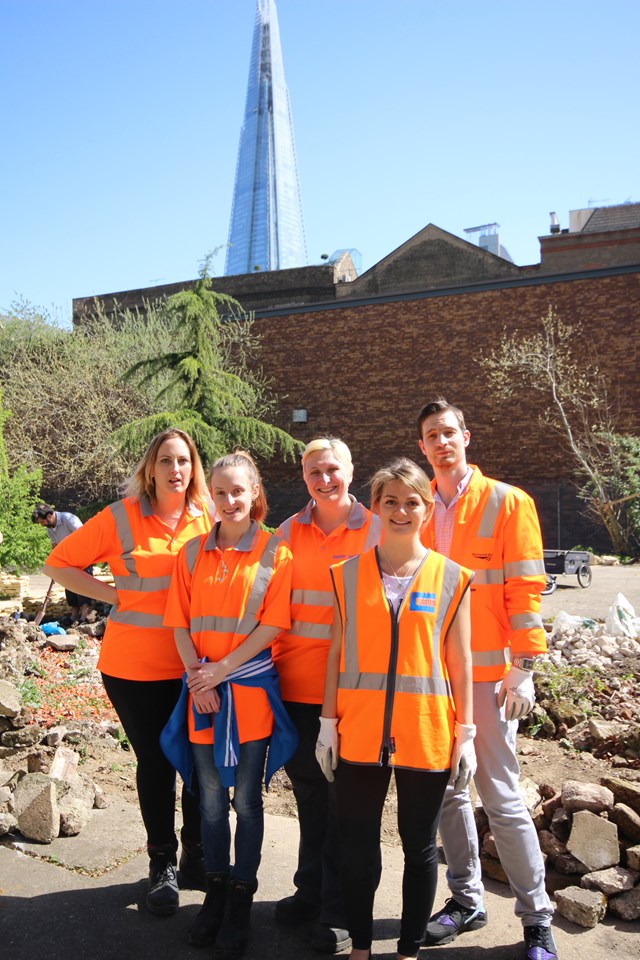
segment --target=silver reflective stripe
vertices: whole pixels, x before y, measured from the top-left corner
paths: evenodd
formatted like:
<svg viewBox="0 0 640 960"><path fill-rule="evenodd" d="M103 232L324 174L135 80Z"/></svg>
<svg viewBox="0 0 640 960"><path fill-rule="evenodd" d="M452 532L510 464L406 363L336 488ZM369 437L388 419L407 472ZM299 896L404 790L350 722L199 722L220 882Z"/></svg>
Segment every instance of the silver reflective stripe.
<svg viewBox="0 0 640 960"><path fill-rule="evenodd" d="M278 536L287 541L289 541L291 527L294 517L294 516L287 518L278 528L277 533Z"/></svg>
<svg viewBox="0 0 640 960"><path fill-rule="evenodd" d="M415 676L397 675L395 683L395 691L402 693L428 695L449 696L451 692L449 683L445 679ZM387 674L370 672L358 673L352 673L342 672L339 678L339 689L377 691L384 692L387 688Z"/></svg>
<svg viewBox="0 0 640 960"><path fill-rule="evenodd" d="M288 633L290 635L315 639L330 640L332 633L332 624L326 624L311 623L306 621L294 620Z"/></svg>
<svg viewBox="0 0 640 960"><path fill-rule="evenodd" d="M517 561L504 564L504 574L506 579L530 576L545 575L544 559L533 559Z"/></svg>
<svg viewBox="0 0 640 960"><path fill-rule="evenodd" d="M190 574L193 574L201 542L199 537L198 537L188 542L185 548L185 560Z"/></svg>
<svg viewBox="0 0 640 960"><path fill-rule="evenodd" d="M137 572L134 559L132 555L135 545L128 516L123 501L118 501L109 505L109 507L115 520L116 530L121 546L121 556L130 575L137 576Z"/></svg>
<svg viewBox="0 0 640 960"><path fill-rule="evenodd" d="M543 628L543 622L541 617L539 614L531 612L527 612L525 613L510 615L509 620L510 626L512 630L525 629L530 629Z"/></svg>
<svg viewBox="0 0 640 960"><path fill-rule="evenodd" d="M291 596L291 603L305 604L315 606L333 607L334 595L333 591L302 590L297 589L292 591Z"/></svg>
<svg viewBox="0 0 640 960"><path fill-rule="evenodd" d="M152 614L131 610L120 611L112 609L109 619L111 622L139 627L154 628L163 628L163 615Z"/></svg>
<svg viewBox="0 0 640 960"><path fill-rule="evenodd" d="M265 596L274 567L276 553L281 540L272 533L268 539L259 560L259 566L248 597L244 613L238 624L237 633L248 635L257 625L257 614Z"/></svg>
<svg viewBox="0 0 640 960"><path fill-rule="evenodd" d="M247 636L258 624L257 614L265 595L273 571L277 549L280 543L280 538L274 535L270 535L261 554L257 571L248 597L243 615L240 619L233 617L205 616L190 619L190 633L195 633L205 631L232 633Z"/></svg>
<svg viewBox="0 0 640 960"><path fill-rule="evenodd" d="M342 567L344 591L343 632L344 662L346 674L359 674L359 669L357 634L357 592L358 570L360 562L359 556L346 562Z"/></svg>
<svg viewBox="0 0 640 960"><path fill-rule="evenodd" d="M380 518L375 514L371 516L371 520L365 541L361 552L364 553L376 546L380 541L382 528Z"/></svg>
<svg viewBox="0 0 640 960"><path fill-rule="evenodd" d="M459 580L460 572L460 565L446 558L442 584L441 597L438 606L438 610L433 629L431 656L432 664L432 676L441 678L442 674L439 653L442 628Z"/></svg>
<svg viewBox="0 0 640 960"><path fill-rule="evenodd" d="M238 625L238 619L235 617L222 617L212 615L208 616L196 617L190 619L190 630L191 634L205 631L231 633L235 633Z"/></svg>
<svg viewBox="0 0 640 960"><path fill-rule="evenodd" d="M140 577L136 574L127 576L114 576L114 583L117 590L126 590L142 592L154 592L168 589L170 584L171 579L170 575L159 577L150 577L144 578Z"/></svg>
<svg viewBox="0 0 640 960"><path fill-rule="evenodd" d="M509 661L509 654L508 649L504 649L491 651L472 651L472 664L477 667L501 665Z"/></svg>
<svg viewBox="0 0 640 960"><path fill-rule="evenodd" d="M475 574L473 582L473 586L482 585L499 585L504 583L504 575L502 569L491 569L487 570L475 570Z"/></svg>
<svg viewBox="0 0 640 960"><path fill-rule="evenodd" d="M483 510L476 536L482 538L492 538L495 534L495 529L498 517L506 496L510 489L509 485L497 481L493 486Z"/></svg>

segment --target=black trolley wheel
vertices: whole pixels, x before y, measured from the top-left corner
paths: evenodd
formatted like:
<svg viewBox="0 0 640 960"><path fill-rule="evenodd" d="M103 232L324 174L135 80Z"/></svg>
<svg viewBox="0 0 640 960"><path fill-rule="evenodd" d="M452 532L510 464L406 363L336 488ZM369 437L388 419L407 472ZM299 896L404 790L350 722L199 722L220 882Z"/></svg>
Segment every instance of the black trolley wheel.
<svg viewBox="0 0 640 960"><path fill-rule="evenodd" d="M589 563L583 563L577 568L576 574L579 585L583 588L587 588L592 582L592 571Z"/></svg>
<svg viewBox="0 0 640 960"><path fill-rule="evenodd" d="M546 583L545 587L542 591L542 596L553 594L557 588L557 583L555 577L548 574L546 576Z"/></svg>

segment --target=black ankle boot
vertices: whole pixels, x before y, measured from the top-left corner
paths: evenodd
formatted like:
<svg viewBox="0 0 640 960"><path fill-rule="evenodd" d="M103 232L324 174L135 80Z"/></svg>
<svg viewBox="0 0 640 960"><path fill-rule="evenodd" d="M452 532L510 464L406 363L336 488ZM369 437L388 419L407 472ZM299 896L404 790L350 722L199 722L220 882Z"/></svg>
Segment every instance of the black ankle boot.
<svg viewBox="0 0 640 960"><path fill-rule="evenodd" d="M223 921L228 875L219 873L206 873L207 892L205 899L196 917L189 934L189 943L197 947L210 946L215 940Z"/></svg>
<svg viewBox="0 0 640 960"><path fill-rule="evenodd" d="M250 916L253 898L258 886L257 881L251 883L239 881L232 878L228 881L223 922L216 939L214 953L214 960L240 960L244 953L249 939L250 921Z"/></svg>
<svg viewBox="0 0 640 960"><path fill-rule="evenodd" d="M149 911L158 915L171 915L177 912L179 905L179 897L176 870L176 850L173 844L168 845L148 846L150 863L149 878L149 886L145 899L146 906Z"/></svg>
<svg viewBox="0 0 640 960"><path fill-rule="evenodd" d="M207 891L207 879L205 870L202 843L185 839L183 827L180 835L181 843L181 852L178 867L178 878L180 888Z"/></svg>

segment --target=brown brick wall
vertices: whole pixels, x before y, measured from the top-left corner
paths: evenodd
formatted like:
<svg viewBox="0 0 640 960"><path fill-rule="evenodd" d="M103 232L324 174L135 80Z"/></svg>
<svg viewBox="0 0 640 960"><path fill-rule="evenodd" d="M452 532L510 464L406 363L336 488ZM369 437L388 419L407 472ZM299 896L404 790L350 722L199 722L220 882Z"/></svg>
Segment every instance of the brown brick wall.
<svg viewBox="0 0 640 960"><path fill-rule="evenodd" d="M318 310L285 316L259 318L255 323L263 338L261 364L281 400L278 422L304 441L324 432L340 435L350 446L356 467L356 483L363 483L389 456L404 455L422 460L416 444L415 416L423 402L440 393L463 408L472 437L469 455L488 474L519 485L535 493L549 546L556 546L557 483L562 480L562 511L568 546L578 541L604 546L607 540L580 516L580 508L570 494L574 468L560 441L538 422L541 400L523 393L509 405L497 402L490 394L485 373L477 359L499 342L503 330L533 332L550 303L567 322L581 321L584 328L583 352L586 363L592 350L618 389L627 411L623 429L640 433L640 384L638 373L640 330L640 273L629 274L422 298ZM272 463L264 468L273 503L272 519L278 520L304 500L304 492L296 476L299 468ZM303 426L290 424L291 410L300 407L308 409L308 423Z"/></svg>

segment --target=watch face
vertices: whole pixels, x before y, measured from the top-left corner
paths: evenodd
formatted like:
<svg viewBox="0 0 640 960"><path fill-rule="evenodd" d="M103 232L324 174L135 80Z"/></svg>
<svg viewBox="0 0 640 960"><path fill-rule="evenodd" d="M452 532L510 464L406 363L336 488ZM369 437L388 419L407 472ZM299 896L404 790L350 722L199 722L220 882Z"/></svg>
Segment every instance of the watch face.
<svg viewBox="0 0 640 960"><path fill-rule="evenodd" d="M513 665L522 669L533 670L535 662L533 658L518 657L514 657L512 660Z"/></svg>

